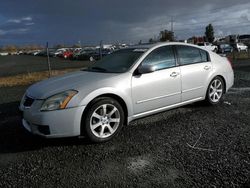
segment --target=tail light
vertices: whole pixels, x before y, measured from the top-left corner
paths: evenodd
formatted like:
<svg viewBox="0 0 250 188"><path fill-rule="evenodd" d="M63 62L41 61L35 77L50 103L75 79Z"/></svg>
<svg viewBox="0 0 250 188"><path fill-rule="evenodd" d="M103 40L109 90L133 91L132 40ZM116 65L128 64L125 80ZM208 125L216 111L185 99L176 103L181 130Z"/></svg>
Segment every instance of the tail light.
<svg viewBox="0 0 250 188"><path fill-rule="evenodd" d="M233 69L233 66L231 58L227 57L228 62L231 66Z"/></svg>

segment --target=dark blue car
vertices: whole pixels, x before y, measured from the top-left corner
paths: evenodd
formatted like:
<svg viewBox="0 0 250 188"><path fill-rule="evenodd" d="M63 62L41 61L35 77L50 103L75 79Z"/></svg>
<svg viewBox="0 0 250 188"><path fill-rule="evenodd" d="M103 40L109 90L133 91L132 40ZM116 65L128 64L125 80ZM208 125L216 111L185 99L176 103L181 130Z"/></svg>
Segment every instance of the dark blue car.
<svg viewBox="0 0 250 188"><path fill-rule="evenodd" d="M233 47L228 44L221 44L219 45L218 46L218 53L229 53L233 52Z"/></svg>

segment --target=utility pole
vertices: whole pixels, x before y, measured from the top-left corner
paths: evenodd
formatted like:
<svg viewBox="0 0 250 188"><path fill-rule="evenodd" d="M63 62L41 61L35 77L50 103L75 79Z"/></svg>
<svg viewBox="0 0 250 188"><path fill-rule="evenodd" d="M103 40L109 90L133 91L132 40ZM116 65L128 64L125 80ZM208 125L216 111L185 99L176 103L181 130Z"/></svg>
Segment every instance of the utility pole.
<svg viewBox="0 0 250 188"><path fill-rule="evenodd" d="M173 16L171 16L171 32L175 31L174 30L173 26L174 20Z"/></svg>
<svg viewBox="0 0 250 188"><path fill-rule="evenodd" d="M81 40L77 41L79 42L79 47L82 48Z"/></svg>
<svg viewBox="0 0 250 188"><path fill-rule="evenodd" d="M172 15L171 18L171 30L173 38L172 40L174 41L175 40L174 37L175 39L174 34L174 19Z"/></svg>

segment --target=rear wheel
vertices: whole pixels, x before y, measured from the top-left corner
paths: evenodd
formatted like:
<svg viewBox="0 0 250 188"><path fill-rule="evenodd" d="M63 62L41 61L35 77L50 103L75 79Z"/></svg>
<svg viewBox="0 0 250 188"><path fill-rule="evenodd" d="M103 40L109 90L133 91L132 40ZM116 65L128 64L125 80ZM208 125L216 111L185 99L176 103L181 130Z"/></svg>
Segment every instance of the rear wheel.
<svg viewBox="0 0 250 188"><path fill-rule="evenodd" d="M122 108L120 104L115 100L111 98L101 98L92 103L92 104L87 111L84 122L83 129L85 134L91 141L96 142L104 142L109 140L112 138L119 132L123 125L124 121L124 113Z"/></svg>
<svg viewBox="0 0 250 188"><path fill-rule="evenodd" d="M206 102L208 102L210 104L215 105L221 102L224 92L224 82L222 78L218 76L214 78L210 83L207 90L206 98Z"/></svg>

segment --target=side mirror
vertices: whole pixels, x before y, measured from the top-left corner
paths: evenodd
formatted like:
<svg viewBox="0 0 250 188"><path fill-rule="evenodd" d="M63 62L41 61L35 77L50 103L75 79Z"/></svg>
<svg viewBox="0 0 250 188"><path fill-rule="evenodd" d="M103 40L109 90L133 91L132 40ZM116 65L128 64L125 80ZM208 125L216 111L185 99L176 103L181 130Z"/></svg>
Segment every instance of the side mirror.
<svg viewBox="0 0 250 188"><path fill-rule="evenodd" d="M150 73L154 72L156 70L155 66L151 65L143 64L145 65L140 65L137 70L139 74L143 74Z"/></svg>

